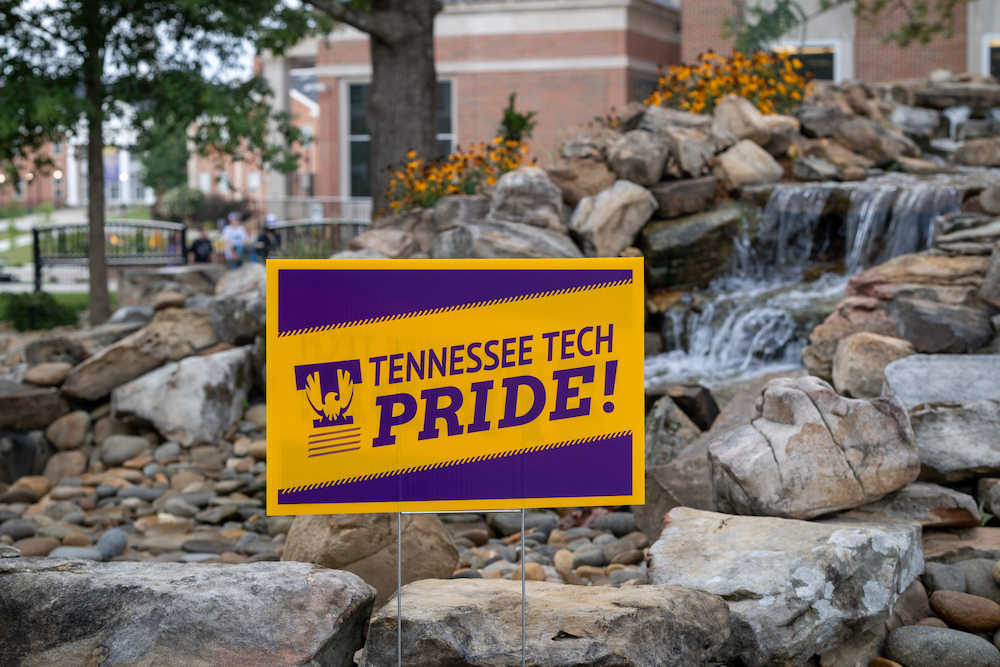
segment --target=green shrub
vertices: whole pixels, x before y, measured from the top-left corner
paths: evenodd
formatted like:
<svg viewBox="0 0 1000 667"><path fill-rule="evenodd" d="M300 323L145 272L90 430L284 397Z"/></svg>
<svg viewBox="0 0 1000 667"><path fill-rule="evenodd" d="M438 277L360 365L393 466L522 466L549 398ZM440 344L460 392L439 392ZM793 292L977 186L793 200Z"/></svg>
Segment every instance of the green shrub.
<svg viewBox="0 0 1000 667"><path fill-rule="evenodd" d="M51 329L57 326L76 324L78 320L77 314L72 308L57 301L51 294L43 292L31 292L29 293L7 293L0 295L0 321L10 321L18 331Z"/></svg>
<svg viewBox="0 0 1000 667"><path fill-rule="evenodd" d="M161 197L153 214L161 219L170 220L177 222L187 222L191 220L204 199L203 193L199 190L183 185L167 190Z"/></svg>

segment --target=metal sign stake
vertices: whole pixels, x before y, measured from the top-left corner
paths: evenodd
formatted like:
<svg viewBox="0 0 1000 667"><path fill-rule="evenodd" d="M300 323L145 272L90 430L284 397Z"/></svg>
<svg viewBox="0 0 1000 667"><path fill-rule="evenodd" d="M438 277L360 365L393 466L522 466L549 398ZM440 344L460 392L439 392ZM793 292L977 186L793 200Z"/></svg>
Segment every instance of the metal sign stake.
<svg viewBox="0 0 1000 667"><path fill-rule="evenodd" d="M402 616L401 593L401 551L402 515L427 514L438 514L438 512L428 511L397 512L397 667L402 667L402 645L401 620ZM526 667L526 575L525 552L525 509L515 510L490 510L491 513L509 513L520 512L521 518L521 531L520 536L522 596L521 605L522 635L522 667ZM447 513L462 514L478 514L483 512L476 510L461 510Z"/></svg>

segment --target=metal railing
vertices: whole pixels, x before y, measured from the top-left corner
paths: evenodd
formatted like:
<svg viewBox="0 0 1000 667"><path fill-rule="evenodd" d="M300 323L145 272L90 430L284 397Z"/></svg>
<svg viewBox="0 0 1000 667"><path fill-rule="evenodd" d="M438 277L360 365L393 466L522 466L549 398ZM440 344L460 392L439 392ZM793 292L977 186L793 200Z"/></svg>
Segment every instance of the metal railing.
<svg viewBox="0 0 1000 667"><path fill-rule="evenodd" d="M185 224L148 220L106 220L104 227L106 261L110 271L116 272L126 267L132 267L185 264L187 260ZM34 255L34 279L36 292L41 290L46 268L50 271L56 266L84 268L88 266L89 226L87 222L40 225L32 228Z"/></svg>
<svg viewBox="0 0 1000 667"><path fill-rule="evenodd" d="M370 226L370 221L347 220L328 218L317 220L310 219L281 221L270 228L280 236L280 243L270 256L277 258L312 259L326 258L335 253L346 249L351 239L365 231Z"/></svg>

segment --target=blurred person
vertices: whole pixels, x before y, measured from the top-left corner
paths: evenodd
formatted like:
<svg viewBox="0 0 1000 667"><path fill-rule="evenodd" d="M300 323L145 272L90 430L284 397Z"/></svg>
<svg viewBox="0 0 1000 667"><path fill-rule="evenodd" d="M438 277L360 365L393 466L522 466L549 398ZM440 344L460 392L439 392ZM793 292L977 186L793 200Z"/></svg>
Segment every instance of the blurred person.
<svg viewBox="0 0 1000 667"><path fill-rule="evenodd" d="M210 263L212 259L213 246L211 241L208 236L207 230L203 227L200 231L199 236L190 246L190 250L193 255L193 261L196 263Z"/></svg>
<svg viewBox="0 0 1000 667"><path fill-rule="evenodd" d="M264 224L255 244L253 257L252 261L258 261L258 259L266 261L271 252L280 247L281 240L280 233L276 230L277 218L276 214L272 213L268 213L265 217Z"/></svg>
<svg viewBox="0 0 1000 667"><path fill-rule="evenodd" d="M228 224L222 231L221 237L224 243L224 252L229 268L234 269L240 266L245 247L249 240L249 235L242 223L240 214L234 211L229 214Z"/></svg>

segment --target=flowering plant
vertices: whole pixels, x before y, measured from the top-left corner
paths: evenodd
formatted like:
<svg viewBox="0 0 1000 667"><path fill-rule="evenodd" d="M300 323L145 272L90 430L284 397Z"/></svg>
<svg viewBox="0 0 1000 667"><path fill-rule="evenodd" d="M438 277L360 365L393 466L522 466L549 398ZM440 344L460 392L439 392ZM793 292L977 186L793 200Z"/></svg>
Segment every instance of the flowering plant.
<svg viewBox="0 0 1000 667"><path fill-rule="evenodd" d="M711 113L719 99L731 93L747 98L764 114L786 113L794 109L812 88L811 73L801 74L802 61L783 53L767 53L759 50L750 56L736 51L728 58L710 51L700 56L700 62L695 65L671 65L658 82L656 89L644 104L671 107L695 113Z"/></svg>
<svg viewBox="0 0 1000 667"><path fill-rule="evenodd" d="M408 153L406 164L393 172L387 193L392 214L398 214L416 207L430 208L443 196L451 194L481 194L494 185L502 174L517 168L523 164L534 164L528 157L528 145L525 141L507 140L499 136L490 143L480 143L464 151L460 149L445 158L427 161L419 158L413 150Z"/></svg>

